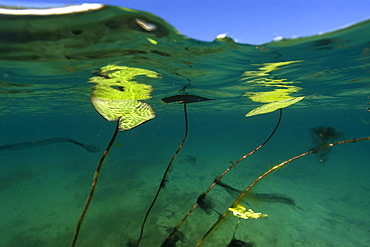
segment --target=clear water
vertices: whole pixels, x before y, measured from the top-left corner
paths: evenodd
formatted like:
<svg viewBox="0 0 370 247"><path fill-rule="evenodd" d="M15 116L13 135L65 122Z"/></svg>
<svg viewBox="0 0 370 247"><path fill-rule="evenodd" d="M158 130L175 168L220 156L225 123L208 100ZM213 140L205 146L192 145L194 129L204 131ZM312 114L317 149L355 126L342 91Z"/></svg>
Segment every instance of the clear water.
<svg viewBox="0 0 370 247"><path fill-rule="evenodd" d="M331 33L294 40L284 40L256 46L236 43L227 38L208 43L184 37L166 22L151 14L114 7L105 8L80 14L38 17L1 15L0 28L1 110L0 125L0 146L57 137L71 138L80 142L98 146L102 151L92 154L76 145L64 143L0 151L0 246L70 246L78 218L86 200L96 166L114 131L115 123L107 121L94 110L89 99L94 84L86 82L98 73L101 67L110 64L146 69L160 74L159 78L135 77L135 81L152 86L151 98L143 101L150 104L157 114L154 119L131 130L120 132L103 166L95 194L82 226L77 246L127 246L128 241L138 239L142 220L161 180L164 170L181 141L184 131L183 104L161 102L161 98L176 95L185 85L187 93L215 99L211 101L188 104L189 132L187 141L175 160L168 178L169 182L163 190L148 220L141 246L160 246L168 234L168 229L174 227L195 203L198 197L228 166L260 145L272 131L278 119L278 111L246 118L245 114L267 102L253 101L251 96L257 93L294 88L289 97L306 96L303 100L283 110L282 122L273 138L260 150L240 163L221 180L241 191L270 167L313 148L308 129L317 126L332 126L343 133L342 140L369 136L370 113L368 109L370 100L369 78L370 66L370 21ZM288 164L260 181L251 191L258 193L280 193L293 199L298 207L276 202L263 202L247 196L248 203L254 211L268 214L269 218L241 220L234 238L260 246L368 246L370 242L368 214L369 202L369 141L333 146L324 164L314 155L309 155ZM198 207L179 229L185 236L176 246L194 246L218 218L217 212L207 215ZM238 219L230 214L205 240L201 246L226 246L231 240ZM224 213L235 199L217 185L206 197L212 200L217 211ZM158 28L153 31L145 30L137 24L137 18L153 24Z"/></svg>

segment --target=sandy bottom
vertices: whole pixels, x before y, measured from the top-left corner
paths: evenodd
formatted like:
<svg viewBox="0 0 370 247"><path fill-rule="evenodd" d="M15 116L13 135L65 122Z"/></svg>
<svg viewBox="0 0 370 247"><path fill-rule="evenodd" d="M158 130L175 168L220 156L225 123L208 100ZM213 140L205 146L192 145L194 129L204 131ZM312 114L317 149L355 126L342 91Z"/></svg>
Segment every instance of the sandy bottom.
<svg viewBox="0 0 370 247"><path fill-rule="evenodd" d="M241 220L234 237L247 242L253 242L255 246L355 246L370 246L368 211L370 207L369 188L368 143L357 143L335 147L331 152L328 161L324 164L318 162L314 155L305 157L294 162L268 176L254 187L253 192L283 194L295 200L296 206L273 202L262 202L252 198L246 199L253 211L268 214L269 218ZM3 152L1 159L1 182L0 187L1 205L0 246L16 247L23 246L69 246L78 220L90 188L93 174L101 153L94 154L86 153L80 149L66 145L12 152ZM124 146L115 145L104 164L96 192L82 227L77 246L127 246L128 241L138 239L141 222L159 184L164 170L177 146L164 150L161 154L151 153L144 155L123 153ZM163 190L148 220L141 246L160 246L170 231L191 208L200 194L211 184L214 178L230 165L229 161L235 161L250 150L235 148L231 145L195 145L187 144L177 158L168 178L169 182ZM301 153L286 143L274 147L270 145L246 159L224 177L223 181L239 189L243 189L268 168ZM217 219L217 212L207 214L198 207L179 229L184 235L176 246L194 246ZM202 246L226 246L231 240L238 218L230 215L207 237ZM207 197L213 202L215 211L224 213L235 198L220 187L215 187Z"/></svg>

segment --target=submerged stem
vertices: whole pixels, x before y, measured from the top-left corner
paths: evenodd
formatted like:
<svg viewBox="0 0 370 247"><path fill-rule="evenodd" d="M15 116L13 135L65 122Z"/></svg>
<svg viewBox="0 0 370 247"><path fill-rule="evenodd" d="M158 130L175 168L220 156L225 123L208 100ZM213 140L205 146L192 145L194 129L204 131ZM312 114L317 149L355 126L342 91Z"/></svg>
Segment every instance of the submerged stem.
<svg viewBox="0 0 370 247"><path fill-rule="evenodd" d="M209 187L201 196L204 198L210 191L221 179L224 176L234 167L243 160L251 155L263 147L272 137L275 133L277 129L280 124L282 117L282 108L280 108L279 117L274 129L273 130L266 140L260 145L256 148L247 154L243 156L237 161L233 163L218 177L214 180L214 181ZM165 243L170 240L171 237L175 234L178 229L184 222L187 218L195 209L199 205L198 200L178 224L168 236L164 242Z"/></svg>
<svg viewBox="0 0 370 247"><path fill-rule="evenodd" d="M337 145L349 143L352 143L360 141L370 140L370 136L368 137L360 138L356 139L352 139L329 144L313 149L289 159L276 165L265 172L256 179L243 191L240 194L237 198L231 205L229 208L234 208L248 191L259 181L264 177L270 173L295 160L305 156L309 154L314 153L320 150L331 147ZM227 215L230 211L226 210L227 211L218 218L218 219L204 235L197 244L196 246L199 246L212 231Z"/></svg>
<svg viewBox="0 0 370 247"><path fill-rule="evenodd" d="M152 202L147 211L143 221L142 224L139 238L136 245L138 247L142 238L146 222L150 212L154 205L157 199L162 188L164 187L167 180L166 178L169 171L175 158L182 148L187 138L188 132L188 117L187 112L186 103L183 103L184 107L185 130L185 133L182 141L172 157L164 173L161 181L155 196Z"/></svg>
<svg viewBox="0 0 370 247"><path fill-rule="evenodd" d="M101 168L104 161L114 141L115 140L119 130L119 125L120 119L118 119L114 134L113 135L109 143L100 160L95 171L91 188L84 207L79 219L75 232L71 246L74 247L76 243L84 217L87 211L93 196L100 173Z"/></svg>

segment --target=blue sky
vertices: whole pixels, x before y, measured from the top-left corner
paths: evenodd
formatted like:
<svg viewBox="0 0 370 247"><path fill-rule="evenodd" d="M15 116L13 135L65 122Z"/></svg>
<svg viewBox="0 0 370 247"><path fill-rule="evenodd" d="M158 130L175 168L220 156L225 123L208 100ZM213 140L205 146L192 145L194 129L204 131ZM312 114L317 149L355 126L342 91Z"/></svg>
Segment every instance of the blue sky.
<svg viewBox="0 0 370 247"><path fill-rule="evenodd" d="M205 41L212 41L219 34L225 33L242 43L257 44L266 43L279 36L287 38L309 36L337 29L348 24L359 22L370 18L370 0L364 0L119 0L84 1L72 0L39 0L35 1L15 0L0 1L0 5L43 6L48 5L52 6L64 4L101 3L126 7L151 12L161 17L177 28L181 33L192 38Z"/></svg>

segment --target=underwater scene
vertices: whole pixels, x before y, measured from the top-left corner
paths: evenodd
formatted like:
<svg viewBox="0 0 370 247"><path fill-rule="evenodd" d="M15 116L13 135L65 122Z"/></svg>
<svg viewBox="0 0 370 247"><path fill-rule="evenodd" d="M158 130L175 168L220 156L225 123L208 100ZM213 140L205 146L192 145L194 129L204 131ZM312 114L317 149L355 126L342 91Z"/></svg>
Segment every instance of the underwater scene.
<svg viewBox="0 0 370 247"><path fill-rule="evenodd" d="M369 196L370 182L370 20L320 35L294 39L284 39L259 45L241 44L226 36L219 36L212 42L199 41L185 36L164 20L150 13L125 8L88 3L79 9L64 8L57 14L5 8L0 9L0 201L0 246L15 247L101 246L112 247L135 246L157 247L224 246L284 247L288 246L349 247L370 246Z"/></svg>

